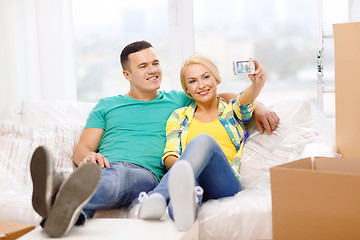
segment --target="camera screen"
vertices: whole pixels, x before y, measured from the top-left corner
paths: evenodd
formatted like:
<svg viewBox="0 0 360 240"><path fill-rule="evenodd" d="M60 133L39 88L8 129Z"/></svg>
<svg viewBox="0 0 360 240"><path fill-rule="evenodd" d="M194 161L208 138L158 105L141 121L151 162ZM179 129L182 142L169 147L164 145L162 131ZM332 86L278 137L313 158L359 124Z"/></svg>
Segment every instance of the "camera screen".
<svg viewBox="0 0 360 240"><path fill-rule="evenodd" d="M237 72L240 73L250 73L250 62L248 61L237 61L236 64L237 68Z"/></svg>

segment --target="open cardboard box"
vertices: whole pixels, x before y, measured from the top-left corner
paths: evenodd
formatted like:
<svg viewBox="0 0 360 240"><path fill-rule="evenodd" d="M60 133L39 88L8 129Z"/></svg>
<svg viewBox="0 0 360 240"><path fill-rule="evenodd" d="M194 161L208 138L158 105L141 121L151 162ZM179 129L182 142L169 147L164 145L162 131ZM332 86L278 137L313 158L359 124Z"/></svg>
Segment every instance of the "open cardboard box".
<svg viewBox="0 0 360 240"><path fill-rule="evenodd" d="M22 223L4 222L0 222L0 239L3 240L9 240L16 239L30 231L36 228L35 227L35 226L28 224Z"/></svg>
<svg viewBox="0 0 360 240"><path fill-rule="evenodd" d="M303 240L316 239L360 239L360 160L355 159L335 158L315 158L312 162L311 158L307 158L270 168L273 216L273 240L281 239L292 240L299 239Z"/></svg>
<svg viewBox="0 0 360 240"><path fill-rule="evenodd" d="M333 24L334 40L335 66L335 97L336 119L336 143L338 151L344 158L353 158L360 159L360 149L358 146L360 139L360 126L357 121L360 117L360 109L358 106L360 99L359 91L360 87L360 33L360 22L353 22L351 23Z"/></svg>

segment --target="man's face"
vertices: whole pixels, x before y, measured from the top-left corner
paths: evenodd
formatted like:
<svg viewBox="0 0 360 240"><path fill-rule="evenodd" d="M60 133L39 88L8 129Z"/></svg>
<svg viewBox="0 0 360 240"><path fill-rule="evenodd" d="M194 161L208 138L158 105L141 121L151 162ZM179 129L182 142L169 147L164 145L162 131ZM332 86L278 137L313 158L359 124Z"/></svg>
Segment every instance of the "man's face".
<svg viewBox="0 0 360 240"><path fill-rule="evenodd" d="M123 70L124 76L130 81L131 89L143 93L151 92L153 91L157 91L160 87L162 76L162 72L159 61L153 48L147 48L135 53L130 54L128 57L129 59L127 65L127 70Z"/></svg>

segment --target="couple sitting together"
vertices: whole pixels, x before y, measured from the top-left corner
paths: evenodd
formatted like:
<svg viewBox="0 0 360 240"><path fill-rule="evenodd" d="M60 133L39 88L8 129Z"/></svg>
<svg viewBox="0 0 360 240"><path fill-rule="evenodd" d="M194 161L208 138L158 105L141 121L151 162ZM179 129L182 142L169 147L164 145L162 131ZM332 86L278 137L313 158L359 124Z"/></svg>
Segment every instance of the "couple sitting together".
<svg viewBox="0 0 360 240"><path fill-rule="evenodd" d="M241 94L217 93L217 85L221 83L221 78L217 67L212 61L202 55L194 55L185 60L181 68L180 79L184 91L159 91L162 75L160 63L151 44L145 41L138 41L125 46L120 56L124 76L131 83L128 94L101 99L88 116L84 130L74 152L73 161L77 167L69 176L65 177L54 169L53 161L45 147L38 147L33 154L30 167L33 184L32 204L35 210L43 218L41 225L47 234L52 237L60 237L67 233L74 225L83 225L86 220L92 218L97 210L118 208L128 206L136 199L141 200L138 217L142 219L161 219L167 210L180 231L187 231L195 221L198 209L202 202L209 200L232 196L242 190L240 182L239 169L243 146L249 136L245 126L253 116L260 133L266 131L270 134L280 122L278 116L259 102L253 102L260 92L266 81L266 73L264 67L254 60L256 72L248 77L253 81Z"/></svg>

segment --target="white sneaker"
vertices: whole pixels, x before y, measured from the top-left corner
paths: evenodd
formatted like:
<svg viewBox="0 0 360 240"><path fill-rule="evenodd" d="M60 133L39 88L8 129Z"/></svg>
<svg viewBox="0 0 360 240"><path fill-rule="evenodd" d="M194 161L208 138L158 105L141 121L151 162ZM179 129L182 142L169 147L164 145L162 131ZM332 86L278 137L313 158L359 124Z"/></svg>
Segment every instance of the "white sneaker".
<svg viewBox="0 0 360 240"><path fill-rule="evenodd" d="M195 186L195 180L193 170L190 164L186 160L182 160L177 162L172 166L171 171L169 177L169 190L170 198L173 208L173 213L174 221L176 226L179 231L187 231L192 225L195 221L196 216L197 204L194 188Z"/></svg>
<svg viewBox="0 0 360 240"><path fill-rule="evenodd" d="M167 206L166 201L162 195L158 193L155 193L148 195L144 192L141 192L138 199L140 203L140 207L138 215L138 218L146 220L159 220L164 216L166 209Z"/></svg>

